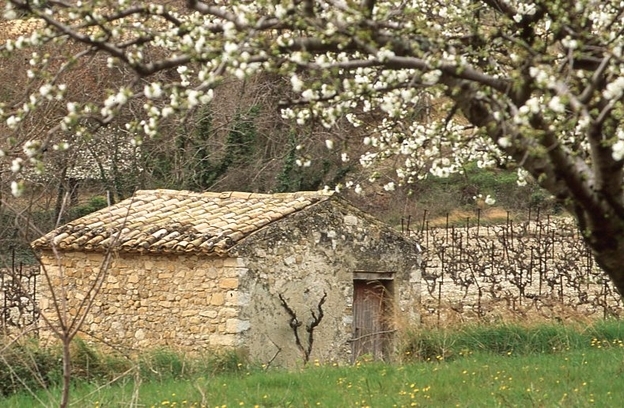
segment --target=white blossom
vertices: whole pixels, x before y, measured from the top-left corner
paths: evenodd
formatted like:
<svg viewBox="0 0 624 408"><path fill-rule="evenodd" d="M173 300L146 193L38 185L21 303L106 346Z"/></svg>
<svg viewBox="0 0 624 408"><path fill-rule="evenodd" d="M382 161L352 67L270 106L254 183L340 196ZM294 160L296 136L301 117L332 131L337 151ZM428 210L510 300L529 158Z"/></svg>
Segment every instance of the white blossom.
<svg viewBox="0 0 624 408"><path fill-rule="evenodd" d="M303 82L296 74L292 74L290 81L291 79L292 88L294 92L300 92L303 86Z"/></svg>
<svg viewBox="0 0 624 408"><path fill-rule="evenodd" d="M64 151L69 149L70 145L68 142L64 141L53 145L53 150L58 151Z"/></svg>
<svg viewBox="0 0 624 408"><path fill-rule="evenodd" d="M149 99L157 99L161 97L163 93L162 88L160 83L152 83L150 84L145 86L144 88L144 92L145 96Z"/></svg>
<svg viewBox="0 0 624 408"><path fill-rule="evenodd" d="M612 156L614 160L619 161L623 159L624 157L624 140L620 139L612 146Z"/></svg>
<svg viewBox="0 0 624 408"><path fill-rule="evenodd" d="M360 164L363 168L367 168L371 166L374 163L378 156L378 153L372 152L367 152L361 155L359 160Z"/></svg>
<svg viewBox="0 0 624 408"><path fill-rule="evenodd" d="M377 52L377 59L382 62L384 62L391 58L395 56L395 53L391 50L383 48Z"/></svg>
<svg viewBox="0 0 624 408"><path fill-rule="evenodd" d="M578 41L574 39L573 39L569 36L568 36L561 41L562 45L567 48L573 50L578 48L579 46Z"/></svg>
<svg viewBox="0 0 624 408"><path fill-rule="evenodd" d="M227 42L224 44L224 48L223 48L225 53L231 55L237 52L239 48L239 45L233 42Z"/></svg>
<svg viewBox="0 0 624 408"><path fill-rule="evenodd" d="M306 100L311 100L315 99L315 94L313 90L311 89L307 89L302 93L302 97Z"/></svg>
<svg viewBox="0 0 624 408"><path fill-rule="evenodd" d="M168 117L175 112L172 106L167 106L163 108L161 112L161 116L164 118L166 118Z"/></svg>
<svg viewBox="0 0 624 408"><path fill-rule="evenodd" d="M527 179L529 176L529 172L524 169L519 167L517 170L517 185L521 187L526 186L528 182Z"/></svg>
<svg viewBox="0 0 624 408"><path fill-rule="evenodd" d="M37 141L30 140L25 142L23 146L23 150L26 156L30 158L34 157L38 153L40 145L41 144Z"/></svg>
<svg viewBox="0 0 624 408"><path fill-rule="evenodd" d="M121 88L118 93L109 95L104 102L104 106L101 111L103 117L109 116L113 114L113 108L123 105L127 102L130 94L129 89Z"/></svg>
<svg viewBox="0 0 624 408"><path fill-rule="evenodd" d="M550 76L549 75L546 71L539 67L537 67L533 66L529 68L529 72L530 76L534 78L538 84L546 84L549 80Z"/></svg>
<svg viewBox="0 0 624 408"><path fill-rule="evenodd" d="M442 74L443 73L439 70L433 70L423 74L422 79L423 84L428 85L432 85L437 84Z"/></svg>
<svg viewBox="0 0 624 408"><path fill-rule="evenodd" d="M550 101L548 105L548 106L553 112L557 113L561 113L565 112L565 106L559 96L554 96Z"/></svg>
<svg viewBox="0 0 624 408"><path fill-rule="evenodd" d="M240 80L243 80L246 76L247 74L245 70L241 68L239 68L234 71L234 73L235 77Z"/></svg>
<svg viewBox="0 0 624 408"><path fill-rule="evenodd" d="M387 182L383 187L384 190L387 191L394 191L395 189L395 183L393 182Z"/></svg>
<svg viewBox="0 0 624 408"><path fill-rule="evenodd" d="M527 100L524 106L528 107L528 111L534 114L540 112L541 107L541 103L540 98L534 97L532 97ZM555 102L560 102L560 100L557 96L557 101Z"/></svg>
<svg viewBox="0 0 624 408"><path fill-rule="evenodd" d="M42 96L47 97L50 93L52 89L52 85L48 83L46 83L40 87L39 92Z"/></svg>
<svg viewBox="0 0 624 408"><path fill-rule="evenodd" d="M24 191L24 183L21 181L12 181L11 184L11 194L15 197L21 197Z"/></svg>
<svg viewBox="0 0 624 408"><path fill-rule="evenodd" d="M7 2L5 8L3 15L3 16L5 20L12 20L17 18L17 14L15 10L10 2Z"/></svg>
<svg viewBox="0 0 624 408"><path fill-rule="evenodd" d="M23 165L23 159L18 157L12 160L11 166L10 168L13 173L17 173L18 172L22 169Z"/></svg>
<svg viewBox="0 0 624 408"><path fill-rule="evenodd" d="M199 97L199 92L191 89L192 90L187 90L187 100L189 108L195 107L199 104L199 100L198 95Z"/></svg>
<svg viewBox="0 0 624 408"><path fill-rule="evenodd" d="M511 160L506 154L513 146L516 159L528 164L544 151L540 145L543 129L550 129L564 152L596 169L587 132L596 123L606 123L600 146L610 148L614 159L624 161L624 138L621 128L624 77L621 2L578 1L567 7L551 7L545 15L532 0L512 0L497 18L477 18L470 0L434 2L380 2L364 20L357 2L317 3L313 16L303 16L297 2L228 2L217 0L200 12L146 4L146 13L133 15L122 12L138 2L116 0L110 4L120 10L97 9L84 0L61 7L52 1L36 13L69 24L84 40L107 41L111 48L101 48L102 61L117 74L132 65L139 77L121 75L116 86L104 80L96 94L66 103L68 113L48 122L70 136L53 135L51 142L54 151L70 147L59 139L90 140L88 124L101 120L110 126L120 121L129 147L139 148L145 136L154 136L165 118L183 120L188 111L213 101L213 89L231 81L257 81L251 76L259 70L280 76L297 96L286 95L297 102L280 113L295 126L321 125L329 129L321 141L347 162L356 150L365 173L357 176L376 182L390 176L394 181L381 185L388 191L430 175L443 177L462 172L463 163L476 163L478 167L491 167L494 157L503 162ZM32 129L23 126L45 114L46 102L72 95L58 81L69 77L74 84L87 76L71 78L73 68L87 67L88 54L69 61L40 48L47 40L68 36L51 23L40 29L11 37L4 45L5 54L24 48L24 74L33 80L22 101L0 102L0 117L8 131L6 139L12 154L19 152L25 163L15 162L8 166L17 172L39 160L40 146L34 142L24 142ZM595 49L602 71L582 67L577 58ZM295 165L309 167L312 160L297 141ZM357 140L365 145L346 152L334 147L334 142ZM482 122L463 114L481 112L465 108L481 105L487 112ZM487 45L478 50L460 40L474 35ZM132 100L137 88L144 100L142 112ZM383 33L376 33L362 21L384 24ZM6 2L5 15L15 17L11 2ZM345 186L360 192L365 189L349 180ZM518 170L518 184L526 183L527 174ZM164 75L141 76L155 67ZM302 37L324 45L308 47ZM530 23L530 29L522 34L519 23ZM167 78L165 70L172 70L180 78ZM479 200L488 204L495 199L488 196ZM152 76L167 83L149 83ZM309 128L296 131L302 139ZM526 33L529 46L519 41ZM455 119L444 116L457 111ZM236 88L223 86L223 93ZM495 123L486 123L489 113ZM71 147L80 151L80 142ZM579 19L568 19L570 12Z"/></svg>
<svg viewBox="0 0 624 408"><path fill-rule="evenodd" d="M15 129L17 126L20 121L21 123L21 119L20 117L15 115L11 115L6 119L6 123L9 128L11 129Z"/></svg>
<svg viewBox="0 0 624 408"><path fill-rule="evenodd" d="M505 136L498 139L498 143L500 147L505 148L510 147L512 143L510 138L506 136Z"/></svg>
<svg viewBox="0 0 624 408"><path fill-rule="evenodd" d="M614 81L607 84L606 88L603 92L604 98L608 100L617 99L621 98L624 94L624 76L620 76Z"/></svg>
<svg viewBox="0 0 624 408"><path fill-rule="evenodd" d="M275 12L274 10L275 16L279 19L280 19L286 16L288 11L288 9L281 4L276 4L275 7Z"/></svg>
<svg viewBox="0 0 624 408"><path fill-rule="evenodd" d="M213 99L214 95L214 93L213 89L209 89L209 90L203 93L202 94L200 97L200 102L205 105L209 103Z"/></svg>

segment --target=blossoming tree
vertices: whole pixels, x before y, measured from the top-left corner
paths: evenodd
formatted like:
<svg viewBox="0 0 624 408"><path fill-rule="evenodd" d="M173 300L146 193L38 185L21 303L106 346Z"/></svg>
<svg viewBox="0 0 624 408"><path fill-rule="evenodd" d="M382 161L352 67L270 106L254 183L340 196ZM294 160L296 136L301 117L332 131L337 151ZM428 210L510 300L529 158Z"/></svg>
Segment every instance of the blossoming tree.
<svg viewBox="0 0 624 408"><path fill-rule="evenodd" d="M424 177L423 169L440 176L459 171L461 164L472 160L485 167L494 163L516 163L521 181L529 175L553 195L577 218L579 227L599 264L624 294L624 193L622 189L624 158L623 98L624 92L624 62L622 55L624 20L624 2L617 0L580 0L573 3L561 0L394 0L390 1L294 0L248 0L135 2L127 0L68 1L8 0L5 18L30 18L39 23L36 32L3 44L3 53L26 47L33 51L29 75L42 81L23 104L0 105L0 118L18 136L20 125L48 99L63 100L66 86L52 66L61 71L95 54L107 54L110 69L124 65L134 70L135 78L109 91L104 98L83 103L66 100L66 115L41 138L14 137L1 147L14 172L43 160L53 133L66 132L77 137L86 133L84 119L96 120L102 126L110 122L133 101L141 100L146 119L128 121L125 126L138 140L155 135L162 120L211 100L214 88L226 74L242 78L263 70L290 76L292 87L299 97L290 101L282 113L296 122L318 121L329 127L339 118L346 118L355 126L371 126L371 135L363 140L368 149L359 162L366 168L391 158L399 163L395 182L386 184L386 189ZM62 66L50 64L51 56L41 52L46 43L82 44L80 51L66 57ZM436 118L419 111L425 98L445 106ZM177 76L169 81L151 79L161 71L174 71ZM383 119L371 122L366 117L383 112ZM22 185L15 180L13 191L18 194Z"/></svg>

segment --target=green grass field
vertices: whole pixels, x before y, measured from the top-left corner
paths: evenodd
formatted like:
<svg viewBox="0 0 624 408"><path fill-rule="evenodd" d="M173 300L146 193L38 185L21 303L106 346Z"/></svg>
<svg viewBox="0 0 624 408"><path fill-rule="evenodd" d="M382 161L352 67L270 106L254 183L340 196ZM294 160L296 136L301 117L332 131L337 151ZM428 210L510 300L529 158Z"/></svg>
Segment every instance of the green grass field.
<svg viewBox="0 0 624 408"><path fill-rule="evenodd" d="M558 325L520 329L516 326L473 328L451 332L428 333L413 337L401 363L387 364L364 361L348 366L312 364L299 370L265 370L240 363L217 372L188 369L185 374L168 375L161 371L180 364L169 354L168 365L161 365L152 376L138 366L124 374L104 380L77 381L72 391L72 406L81 407L379 407L590 407L618 407L624 399L624 341L624 327L615 321L580 328ZM60 388L54 387L47 390L39 389L33 393L21 392L0 400L0 407L58 406ZM447 350L446 357L439 353L433 358L427 357L435 348Z"/></svg>
<svg viewBox="0 0 624 408"><path fill-rule="evenodd" d="M190 380L170 380L162 382L136 383L129 378L120 384L99 388L93 385L78 386L73 391L73 406L86 407L283 407L404 407L420 406L459 407L584 407L588 406L609 407L616 406L624 400L624 389L621 385L624 371L624 349L611 347L544 355L505 356L482 353L449 362L396 365L362 363L347 367L325 366L311 367L295 372L274 371L268 372L256 371L210 377L200 377ZM24 394L0 401L2 407L56 406L59 392L52 391L37 393L38 399Z"/></svg>

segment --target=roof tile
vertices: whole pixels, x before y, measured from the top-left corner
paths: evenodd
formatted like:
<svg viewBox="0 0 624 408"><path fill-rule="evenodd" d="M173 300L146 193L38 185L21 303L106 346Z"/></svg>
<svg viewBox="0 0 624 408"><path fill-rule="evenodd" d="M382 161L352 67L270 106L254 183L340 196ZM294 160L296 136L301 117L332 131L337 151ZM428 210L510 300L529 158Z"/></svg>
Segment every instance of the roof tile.
<svg viewBox="0 0 624 408"><path fill-rule="evenodd" d="M183 253L193 252L216 255L221 255L237 242L268 224L320 201L326 200L333 194L320 191L272 194L263 194L243 192L201 193L171 190L147 190L137 192L134 196L115 205L98 211L64 225L32 242L32 246L37 249L48 249L105 251L112 246L128 252Z"/></svg>

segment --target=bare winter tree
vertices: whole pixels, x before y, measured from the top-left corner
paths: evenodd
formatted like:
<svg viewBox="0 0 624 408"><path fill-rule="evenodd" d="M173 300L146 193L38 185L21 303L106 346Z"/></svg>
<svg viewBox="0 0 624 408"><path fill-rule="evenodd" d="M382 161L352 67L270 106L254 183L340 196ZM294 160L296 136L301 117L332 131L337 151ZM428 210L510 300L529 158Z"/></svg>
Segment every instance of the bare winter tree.
<svg viewBox="0 0 624 408"><path fill-rule="evenodd" d="M65 407L69 405L72 375L71 354L71 344L75 337L81 332L83 324L91 310L98 294L107 277L116 243L115 238L104 255L98 268L94 270L87 286L79 301L70 308L68 300L77 294L71 289L75 288L72 276L67 276L62 256L52 246L52 251L55 261L50 267L44 267L44 263L40 262L41 268L38 279L44 282L39 285L38 292L34 292L22 286L20 293L32 305L37 316L42 322L41 326L60 342L62 353L62 390L59 402L59 407ZM16 327L13 333L9 333L8 338L18 339L22 336L27 336L32 327ZM45 314L40 313L40 301L43 296L50 305L51 313ZM32 229L42 234L25 216L19 220L28 225ZM23 285L20 280L15 285ZM37 299L34 298L33 293L37 294ZM40 325L35 321L34 326Z"/></svg>

